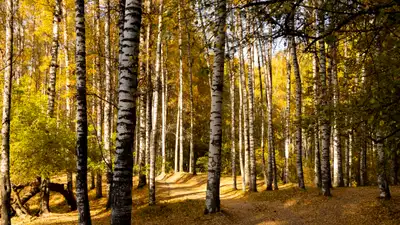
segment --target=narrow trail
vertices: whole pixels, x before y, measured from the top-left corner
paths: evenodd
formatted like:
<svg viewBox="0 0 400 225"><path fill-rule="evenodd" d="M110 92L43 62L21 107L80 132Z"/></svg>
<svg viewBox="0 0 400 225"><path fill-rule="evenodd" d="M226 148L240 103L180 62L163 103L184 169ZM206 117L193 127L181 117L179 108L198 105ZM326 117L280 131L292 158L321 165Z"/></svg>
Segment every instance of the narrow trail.
<svg viewBox="0 0 400 225"><path fill-rule="evenodd" d="M400 186L391 187L392 200L385 202L377 199L378 191L377 186L350 188L336 188L332 190L333 197L328 198L321 196L317 188L308 187L305 191L299 189L292 184L281 185L279 191L264 191L263 181L259 181L257 193L244 193L240 190L233 190L231 177L221 177L221 212L213 215L204 215L204 209L207 180L206 174L201 174L194 176L186 173L168 174L164 177L158 177L156 185L157 202L156 206L147 206L148 194L147 188L135 189L132 194L133 201L132 224L176 224L180 225L191 224L225 224L230 225L239 224L358 224L366 225L371 224L400 224ZM58 224L63 225L76 224L77 212L69 212L62 196L51 194L51 207L52 213L42 217L26 218L13 218L13 224ZM110 211L105 210L106 198L96 199L94 190L90 190L89 194L92 220L92 224L110 224ZM241 188L240 177L238 177L238 188ZM135 177L134 182L134 188L137 182ZM105 194L105 184L103 188ZM30 206L34 208L38 206Z"/></svg>

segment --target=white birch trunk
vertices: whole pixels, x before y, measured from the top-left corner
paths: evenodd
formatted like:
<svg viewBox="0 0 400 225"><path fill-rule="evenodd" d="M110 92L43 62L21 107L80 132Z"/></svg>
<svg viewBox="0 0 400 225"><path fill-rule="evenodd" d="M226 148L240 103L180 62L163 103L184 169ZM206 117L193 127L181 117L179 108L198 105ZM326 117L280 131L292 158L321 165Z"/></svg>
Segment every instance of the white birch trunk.
<svg viewBox="0 0 400 225"><path fill-rule="evenodd" d="M156 202L156 194L155 196L156 188L155 178L156 166L156 139L155 141L157 135L158 103L160 91L160 82L161 84L160 78L161 66L162 44L162 36L163 2L164 1L160 0L158 21L157 42L156 56L155 69L155 75L153 83L154 85L153 93L152 116L152 125L150 141L150 162L149 185L149 205L154 205Z"/></svg>
<svg viewBox="0 0 400 225"><path fill-rule="evenodd" d="M1 151L0 172L0 178L1 210L1 223L5 225L11 224L11 193L10 170L10 138L11 104L12 77L13 71L13 11L13 0L7 0L5 5L6 15L6 29L5 52L6 66L4 70L3 104L2 121L2 127L1 131L2 137L2 147Z"/></svg>
<svg viewBox="0 0 400 225"><path fill-rule="evenodd" d="M115 168L113 174L113 186L111 224L131 224L132 200L132 176L133 160L132 151L136 118L136 99L138 67L139 43L141 16L141 1L137 0L127 0L125 6L123 37L119 58L119 77L118 100L117 140L116 149Z"/></svg>
<svg viewBox="0 0 400 225"><path fill-rule="evenodd" d="M215 53L212 86L212 91L210 123L210 138L208 166L208 176L207 183L206 202L205 213L215 213L220 211L220 186L221 164L222 130L222 102L223 86L224 64L225 31L226 17L226 0L218 0L216 5L217 13L215 45Z"/></svg>
<svg viewBox="0 0 400 225"><path fill-rule="evenodd" d="M78 214L78 223L81 225L90 225L91 223L89 204L87 185L87 137L88 133L87 114L86 89L86 52L85 21L85 15L84 0L76 0L75 13L76 51L75 57L76 67L77 107L77 111L76 115L77 125L77 165L76 186L76 190Z"/></svg>

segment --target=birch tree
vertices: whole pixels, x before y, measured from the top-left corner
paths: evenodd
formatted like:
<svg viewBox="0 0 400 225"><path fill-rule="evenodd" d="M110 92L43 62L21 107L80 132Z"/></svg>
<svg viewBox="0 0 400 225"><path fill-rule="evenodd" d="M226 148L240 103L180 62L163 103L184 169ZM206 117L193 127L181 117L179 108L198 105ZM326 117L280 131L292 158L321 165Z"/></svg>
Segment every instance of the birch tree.
<svg viewBox="0 0 400 225"><path fill-rule="evenodd" d="M287 84L286 87L287 92L286 95L286 100L285 121L285 143L284 141L285 147L284 145L285 151L284 172L283 180L285 184L289 182L289 167L290 135L290 108L291 88L291 76L290 49L290 40L288 40L287 52L286 61Z"/></svg>
<svg viewBox="0 0 400 225"><path fill-rule="evenodd" d="M189 153L189 173L196 174L194 146L193 139L193 128L194 124L193 117L193 86L193 62L191 50L191 32L189 29L189 24L188 19L186 14L185 16L185 21L187 37L188 41L187 48L188 68L189 74L189 90L190 112L190 122Z"/></svg>
<svg viewBox="0 0 400 225"><path fill-rule="evenodd" d="M5 52L6 66L4 70L3 98L2 127L1 131L2 135L2 147L1 151L0 172L0 182L1 206L1 223L5 225L11 224L11 195L10 168L10 132L11 110L11 95L12 85L13 63L13 20L14 22L13 13L13 0L7 0L5 5L6 15L6 23L5 25L6 29Z"/></svg>
<svg viewBox="0 0 400 225"><path fill-rule="evenodd" d="M293 64L293 69L295 77L296 87L296 145L295 143L296 149L296 164L298 180L298 184L299 188L305 189L303 170L302 159L302 154L303 156L302 150L303 146L302 145L303 140L302 139L302 85L301 78L298 61L297 56L297 49L295 37L292 34L290 43L291 45L291 53ZM294 30L295 5L293 8L291 18L291 28Z"/></svg>
<svg viewBox="0 0 400 225"><path fill-rule="evenodd" d="M75 21L76 43L76 51L75 55L76 67L76 77L77 99L77 111L76 115L77 125L77 165L76 188L78 215L78 223L81 225L90 225L91 223L89 204L87 185L87 143L88 145L87 137L88 133L87 114L86 89L86 48L85 25L85 13L84 0L75 0Z"/></svg>
<svg viewBox="0 0 400 225"><path fill-rule="evenodd" d="M103 111L104 117L104 130L103 134L105 159L107 180L107 190L109 202L111 197L112 170L111 153L111 122L112 118L111 114L112 110L111 101L112 101L111 94L111 82L112 78L111 71L111 57L110 53L111 49L110 42L110 22L111 18L110 13L110 0L105 1L106 8L104 24L104 46L105 68L105 92L104 113Z"/></svg>
<svg viewBox="0 0 400 225"><path fill-rule="evenodd" d="M154 205L156 200L155 191L155 176L156 164L155 166L156 160L156 142L158 111L158 104L160 84L161 83L160 78L161 67L162 41L162 37L163 1L161 0L159 4L158 26L157 37L156 59L155 70L155 75L153 83L154 85L153 93L152 110L152 125L150 141L150 163L149 186L149 204Z"/></svg>
<svg viewBox="0 0 400 225"><path fill-rule="evenodd" d="M339 97L340 97L338 80L337 69L337 64L336 60L337 60L336 52L337 50L336 43L333 43L331 47L332 53L332 81L333 103L334 112L333 117L334 117L333 126L333 141L334 161L333 159L334 164L333 171L334 169L333 175L334 173L333 180L334 186L340 187L344 186L343 176L342 161L342 155L341 134L340 119L338 118L339 106Z"/></svg>
<svg viewBox="0 0 400 225"><path fill-rule="evenodd" d="M248 60L248 87L249 91L248 100L249 112L248 116L249 120L249 136L250 168L250 191L256 192L257 190L256 179L256 162L255 158L254 135L254 82L253 59L252 48L252 44L250 39L250 42L247 50L248 50L247 54ZM249 35L251 31L250 16L248 12L247 17L247 29Z"/></svg>
<svg viewBox="0 0 400 225"><path fill-rule="evenodd" d="M134 134L136 119L136 97L138 68L139 42L141 18L142 13L140 0L126 0L124 19L122 46L120 46L119 65L118 111L116 153L113 176L111 224L131 224L132 199L132 179L133 159L132 154Z"/></svg>
<svg viewBox="0 0 400 225"><path fill-rule="evenodd" d="M179 93L178 108L179 128L179 132L177 129L177 132L179 136L179 172L183 172L183 159L184 155L183 150L183 113L182 115L183 107L183 55L182 34L182 28L181 7L181 1L179 1L178 4L178 23L179 35L178 39L179 51Z"/></svg>
<svg viewBox="0 0 400 225"><path fill-rule="evenodd" d="M247 88L244 69L245 66L243 52L243 47L241 43L239 45L239 51L240 69L239 67L240 73L240 80L242 96L243 104L241 105L243 112L243 120L244 124L243 128L244 146L244 171L245 183L246 187L249 184L250 180L250 164L249 162L250 158L249 145L248 126L249 122L248 111L248 106L247 102L248 98ZM240 39L240 42L243 42L244 38L243 37L243 31L240 12L237 16L238 24L238 31Z"/></svg>
<svg viewBox="0 0 400 225"><path fill-rule="evenodd" d="M208 170L205 213L215 213L220 211L220 185L221 163L222 132L222 105L223 83L224 68L225 44L226 5L226 0L216 0L216 8L217 18L215 30L216 37L215 38L215 54L213 70L212 89L210 124L210 143L209 147Z"/></svg>
<svg viewBox="0 0 400 225"><path fill-rule="evenodd" d="M321 110L319 114L322 144L321 164L322 186L322 194L325 196L331 196L330 190L331 182L330 175L330 144L330 126L328 118L328 103L327 87L326 64L325 47L325 43L324 38L320 38L318 42L319 46L319 75L321 83L320 98L320 106ZM317 10L317 35L320 36L324 34L325 26L325 16L323 10ZM324 6L324 0L318 0L318 7Z"/></svg>
<svg viewBox="0 0 400 225"><path fill-rule="evenodd" d="M268 183L268 179L266 163L265 158L265 150L264 143L265 139L264 137L265 133L264 124L265 123L264 118L265 113L264 106L263 86L262 83L262 75L267 76L262 72L261 67L261 65L265 65L265 60L263 48L261 39L259 37L258 42L258 53L259 59L258 57L259 63L259 75L260 89L261 117L261 143L260 143L262 155L262 167L264 179L264 183L266 184Z"/></svg>
<svg viewBox="0 0 400 225"><path fill-rule="evenodd" d="M277 182L276 165L275 160L274 137L274 130L272 122L273 111L272 92L272 34L272 28L269 23L267 30L268 29L269 38L268 36L266 53L267 57L267 71L265 74L266 76L264 80L266 88L267 114L268 122L268 169L267 190L272 190L272 184L274 184L274 189L277 190L278 188Z"/></svg>
<svg viewBox="0 0 400 225"><path fill-rule="evenodd" d="M69 59L69 51L68 30L68 16L66 8L64 3L62 6L62 12L64 21L63 24L64 25L63 30L64 58L65 68L66 86L65 84L66 94L66 100L65 104L66 110L66 118L71 121L72 115L70 93L70 80ZM67 174L67 190L70 192L74 191L73 190L73 176L72 171L68 171ZM71 125L71 123L68 124Z"/></svg>
<svg viewBox="0 0 400 225"><path fill-rule="evenodd" d="M95 7L94 12L95 26L96 50L97 54L95 58L96 73L94 75L97 98L96 101L96 132L97 140L99 143L103 143L103 135L102 137L103 131L103 106L102 95L103 97L102 90L102 61L100 56L102 55L102 49L101 42L102 34L101 30L100 4L99 0L95 0ZM101 199L102 195L102 176L101 171L96 171L96 197ZM104 147L100 144L99 147L99 151L102 152Z"/></svg>

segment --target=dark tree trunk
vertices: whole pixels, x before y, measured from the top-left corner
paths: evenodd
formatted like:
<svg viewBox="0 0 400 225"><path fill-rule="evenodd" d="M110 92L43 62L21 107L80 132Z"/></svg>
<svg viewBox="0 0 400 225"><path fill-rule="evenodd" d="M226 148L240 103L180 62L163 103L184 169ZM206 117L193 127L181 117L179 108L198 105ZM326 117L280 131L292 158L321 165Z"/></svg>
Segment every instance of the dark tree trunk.
<svg viewBox="0 0 400 225"><path fill-rule="evenodd" d="M77 111L76 115L77 123L77 143L76 147L77 155L77 168L76 183L77 205L79 218L77 222L81 225L90 225L91 223L89 204L87 185L87 143L88 145L87 137L88 133L87 114L86 89L86 48L85 44L86 40L85 35L85 15L84 0L76 0L75 5L76 21L75 25L76 35L76 52L75 56L76 66L76 75L77 83L76 81L77 93Z"/></svg>
<svg viewBox="0 0 400 225"><path fill-rule="evenodd" d="M137 84L139 47L141 17L142 13L142 5L140 0L126 0L123 33L122 45L120 46L119 63L118 111L116 153L113 176L112 195L112 204L111 225L122 224L131 224L132 200L132 189L133 157L132 153L136 120L136 98Z"/></svg>

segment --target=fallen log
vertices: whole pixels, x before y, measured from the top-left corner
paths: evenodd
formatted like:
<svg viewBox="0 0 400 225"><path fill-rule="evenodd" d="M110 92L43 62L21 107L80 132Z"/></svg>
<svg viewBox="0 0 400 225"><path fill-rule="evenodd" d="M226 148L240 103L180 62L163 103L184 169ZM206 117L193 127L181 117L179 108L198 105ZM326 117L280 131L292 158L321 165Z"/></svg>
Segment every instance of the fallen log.
<svg viewBox="0 0 400 225"><path fill-rule="evenodd" d="M71 191L64 187L64 184L53 183L49 183L49 187L50 191L57 192L63 195L69 206L71 211L73 211L77 209L77 204L76 199L72 191Z"/></svg>

